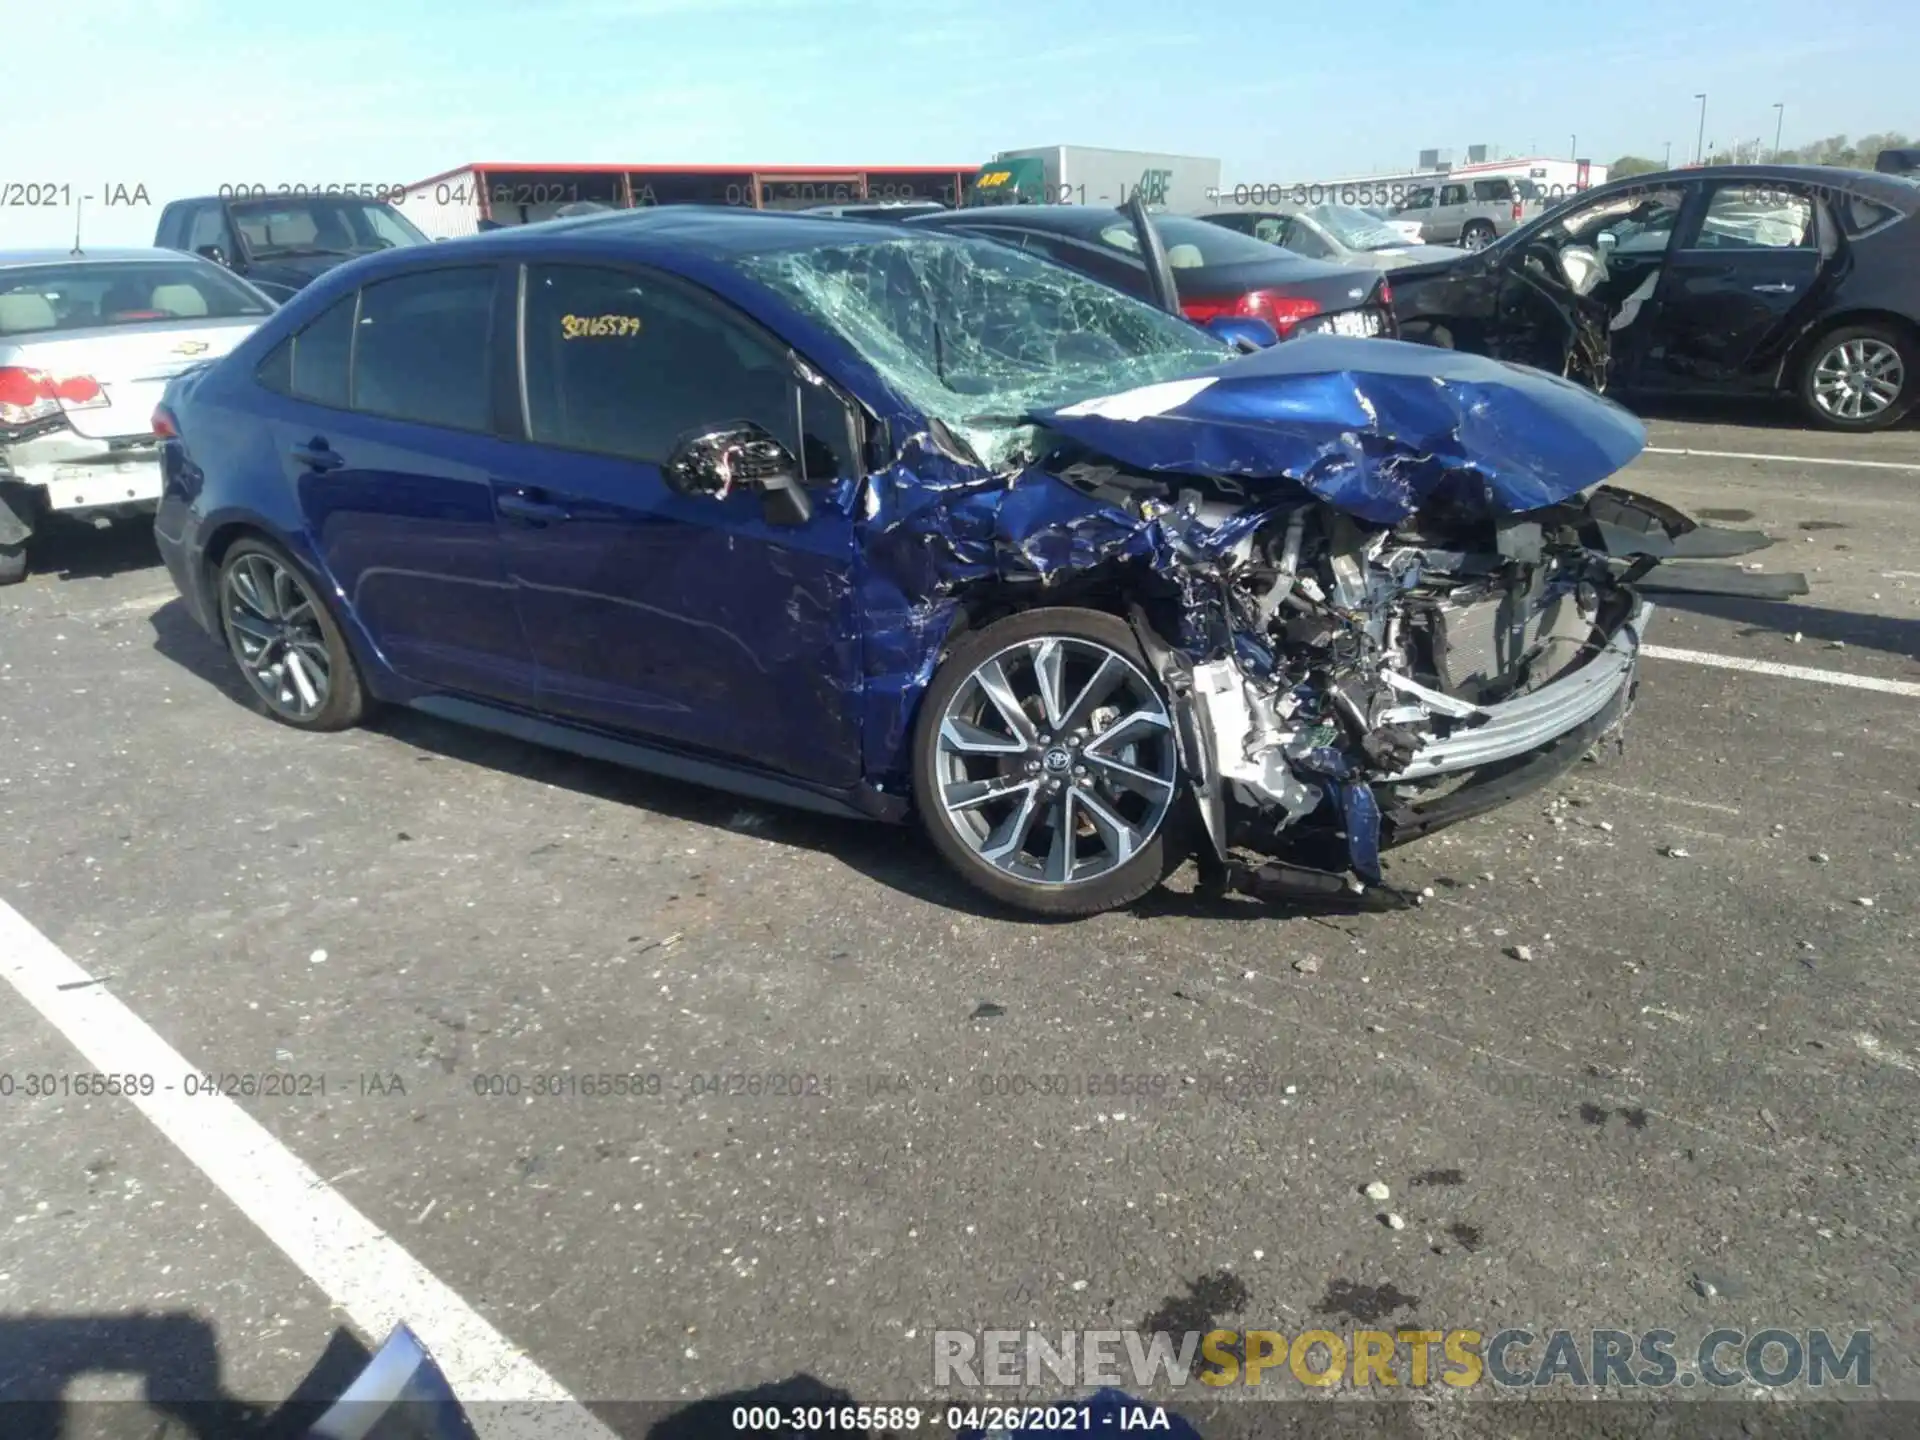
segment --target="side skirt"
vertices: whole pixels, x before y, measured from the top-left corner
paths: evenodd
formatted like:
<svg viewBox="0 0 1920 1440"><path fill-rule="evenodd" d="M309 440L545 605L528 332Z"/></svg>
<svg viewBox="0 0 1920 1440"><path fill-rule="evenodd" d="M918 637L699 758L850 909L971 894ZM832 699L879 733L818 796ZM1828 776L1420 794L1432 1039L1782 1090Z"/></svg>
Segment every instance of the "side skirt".
<svg viewBox="0 0 1920 1440"><path fill-rule="evenodd" d="M786 778L472 700L446 695L427 695L407 702L410 709L535 744L756 800L844 818L897 822L907 818L908 800L860 786L849 790L816 789Z"/></svg>

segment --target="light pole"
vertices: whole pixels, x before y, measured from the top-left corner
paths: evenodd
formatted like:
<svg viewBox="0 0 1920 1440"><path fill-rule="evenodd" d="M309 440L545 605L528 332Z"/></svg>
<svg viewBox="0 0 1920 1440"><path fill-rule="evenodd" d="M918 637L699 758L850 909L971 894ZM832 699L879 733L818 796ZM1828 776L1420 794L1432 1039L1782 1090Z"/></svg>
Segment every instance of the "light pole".
<svg viewBox="0 0 1920 1440"><path fill-rule="evenodd" d="M1665 157L1663 163L1663 169L1671 169L1671 148L1672 142L1669 140L1664 142L1665 148Z"/></svg>
<svg viewBox="0 0 1920 1440"><path fill-rule="evenodd" d="M1572 141L1570 158L1577 160L1578 154L1577 131L1570 136Z"/></svg>
<svg viewBox="0 0 1920 1440"><path fill-rule="evenodd" d="M1707 97L1705 93L1701 93L1693 97L1700 101L1699 125L1696 143L1695 164L1700 163L1704 158L1704 124Z"/></svg>
<svg viewBox="0 0 1920 1440"><path fill-rule="evenodd" d="M1784 116L1784 102L1776 102L1773 106L1777 113L1776 128L1776 139L1773 151L1773 161L1778 164L1781 148L1781 132Z"/></svg>

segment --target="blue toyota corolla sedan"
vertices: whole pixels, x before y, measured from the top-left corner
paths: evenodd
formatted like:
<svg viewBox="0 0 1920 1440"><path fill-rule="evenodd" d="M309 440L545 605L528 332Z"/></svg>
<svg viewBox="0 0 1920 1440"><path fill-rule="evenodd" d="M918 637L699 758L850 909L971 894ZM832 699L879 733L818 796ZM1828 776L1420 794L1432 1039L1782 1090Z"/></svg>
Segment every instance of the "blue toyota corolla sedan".
<svg viewBox="0 0 1920 1440"><path fill-rule="evenodd" d="M155 418L165 476L156 534L177 588L272 718L312 731L351 727L377 702L398 704L770 801L925 826L935 848L980 890L1030 913L1080 915L1131 902L1191 855L1213 876L1267 874L1276 861L1377 881L1381 849L1506 800L1555 773L1625 722L1647 607L1630 582L1695 528L1666 506L1599 483L1636 457L1645 437L1630 414L1556 376L1392 341L1313 337L1266 349L1219 335L1014 247L876 222L675 206L567 220L363 258L317 280L225 358L173 381Z"/></svg>

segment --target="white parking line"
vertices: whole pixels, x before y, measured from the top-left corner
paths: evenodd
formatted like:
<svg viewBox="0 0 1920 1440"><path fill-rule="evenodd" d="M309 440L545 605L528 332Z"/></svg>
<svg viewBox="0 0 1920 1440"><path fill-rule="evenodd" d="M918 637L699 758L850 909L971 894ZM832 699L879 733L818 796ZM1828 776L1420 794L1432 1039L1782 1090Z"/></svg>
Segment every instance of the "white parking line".
<svg viewBox="0 0 1920 1440"><path fill-rule="evenodd" d="M1920 698L1920 682L1901 681L1707 652L1653 645L1642 645L1639 653L1645 657L1833 685L1890 694Z"/></svg>
<svg viewBox="0 0 1920 1440"><path fill-rule="evenodd" d="M1646 446L1643 453L1674 456L1724 458L1763 461L1799 463L1920 472L1920 463L1875 461L1833 457L1747 452L1734 452Z"/></svg>
<svg viewBox="0 0 1920 1440"><path fill-rule="evenodd" d="M230 1098L183 1092L184 1077L202 1073L6 903L0 900L0 974L101 1073L155 1077L155 1094L130 1096L131 1103L378 1345L397 1324L407 1323L427 1348L462 1401L476 1407L471 1417L482 1440L560 1435L572 1440L615 1440L612 1434L559 1384L381 1229L350 1205Z"/></svg>

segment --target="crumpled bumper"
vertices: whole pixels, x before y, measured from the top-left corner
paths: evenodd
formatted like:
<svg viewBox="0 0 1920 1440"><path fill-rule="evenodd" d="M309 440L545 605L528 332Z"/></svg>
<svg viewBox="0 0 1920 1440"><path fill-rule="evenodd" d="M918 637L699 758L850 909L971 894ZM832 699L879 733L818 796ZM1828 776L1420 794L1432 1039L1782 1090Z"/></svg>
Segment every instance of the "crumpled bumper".
<svg viewBox="0 0 1920 1440"><path fill-rule="evenodd" d="M1642 638L1656 607L1643 600L1599 653L1570 673L1532 693L1495 705L1475 708L1474 714L1453 721L1452 733L1424 745L1406 767L1376 782L1388 784L1422 779L1496 763L1532 752L1580 726L1602 712L1633 680Z"/></svg>

